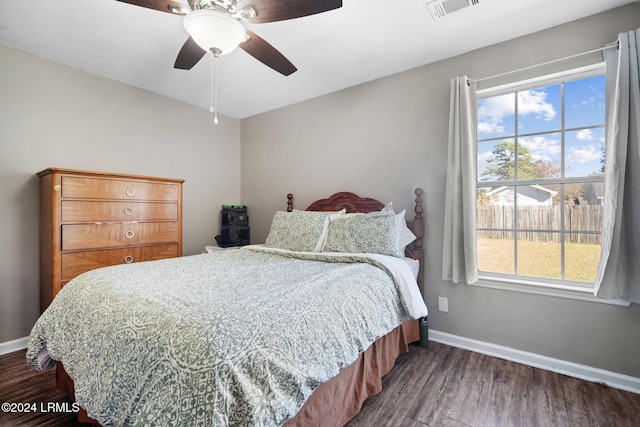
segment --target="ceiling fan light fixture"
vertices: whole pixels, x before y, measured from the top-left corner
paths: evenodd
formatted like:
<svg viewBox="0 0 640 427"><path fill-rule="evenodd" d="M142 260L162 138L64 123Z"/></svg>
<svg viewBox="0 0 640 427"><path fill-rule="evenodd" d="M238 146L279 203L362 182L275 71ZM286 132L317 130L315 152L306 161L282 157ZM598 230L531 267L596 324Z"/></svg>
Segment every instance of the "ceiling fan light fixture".
<svg viewBox="0 0 640 427"><path fill-rule="evenodd" d="M172 4L168 4L170 5L167 5L168 11L171 13L181 15L186 15L189 11L189 10L182 7L177 6Z"/></svg>
<svg viewBox="0 0 640 427"><path fill-rule="evenodd" d="M206 52L210 52L212 49L219 50L221 55L229 53L238 47L240 43L246 39L246 31L243 25L235 18L223 12L207 9L199 9L191 12L185 16L183 23L186 30L194 41Z"/></svg>
<svg viewBox="0 0 640 427"><path fill-rule="evenodd" d="M256 17L257 13L253 7L249 6L242 9L235 14L242 19L252 19Z"/></svg>

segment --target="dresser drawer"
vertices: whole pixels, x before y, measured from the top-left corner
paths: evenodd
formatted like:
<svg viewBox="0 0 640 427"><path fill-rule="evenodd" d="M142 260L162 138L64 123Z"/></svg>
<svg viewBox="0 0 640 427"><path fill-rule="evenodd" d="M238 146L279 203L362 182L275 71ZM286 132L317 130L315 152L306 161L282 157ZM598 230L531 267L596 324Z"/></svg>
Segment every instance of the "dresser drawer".
<svg viewBox="0 0 640 427"><path fill-rule="evenodd" d="M65 253L61 254L61 281L64 282L68 281L80 274L93 269L114 265L176 257L178 254L178 244L170 244L136 247L121 249Z"/></svg>
<svg viewBox="0 0 640 427"><path fill-rule="evenodd" d="M61 176L61 194L62 198L116 199L133 200L176 201L179 199L180 185L173 183L165 183L147 182L131 180L122 180L103 178L72 176Z"/></svg>
<svg viewBox="0 0 640 427"><path fill-rule="evenodd" d="M130 222L126 223L71 224L62 225L62 251L105 248L174 242L180 241L179 222L155 222L145 223Z"/></svg>
<svg viewBox="0 0 640 427"><path fill-rule="evenodd" d="M61 204L61 220L64 222L98 222L121 221L139 221L143 220L158 221L174 221L178 220L179 205L175 203L118 202L85 201L69 200L63 200Z"/></svg>

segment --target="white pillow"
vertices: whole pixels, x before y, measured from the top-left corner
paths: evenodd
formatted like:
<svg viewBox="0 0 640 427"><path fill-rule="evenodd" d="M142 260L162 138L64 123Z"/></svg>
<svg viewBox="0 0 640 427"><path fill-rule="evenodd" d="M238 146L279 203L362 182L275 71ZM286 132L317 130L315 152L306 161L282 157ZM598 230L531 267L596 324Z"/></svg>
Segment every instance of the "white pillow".
<svg viewBox="0 0 640 427"><path fill-rule="evenodd" d="M398 251L404 255L406 247L407 246L417 239L417 237L408 227L406 222L405 217L406 210L403 211L397 214L395 218L396 229L397 245Z"/></svg>
<svg viewBox="0 0 640 427"><path fill-rule="evenodd" d="M323 232L314 251L317 252L322 252L325 245L328 233L329 227L331 222L345 215L346 215L346 209L341 209L343 210L328 213L330 214L326 217Z"/></svg>

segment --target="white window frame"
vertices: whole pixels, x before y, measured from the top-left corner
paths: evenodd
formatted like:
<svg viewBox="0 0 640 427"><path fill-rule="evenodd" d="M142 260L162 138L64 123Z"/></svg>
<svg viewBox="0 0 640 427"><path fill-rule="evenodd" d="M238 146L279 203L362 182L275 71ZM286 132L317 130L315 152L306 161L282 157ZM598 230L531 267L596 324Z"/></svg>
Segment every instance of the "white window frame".
<svg viewBox="0 0 640 427"><path fill-rule="evenodd" d="M597 298L593 295L593 287L585 286L579 283L573 284L569 281L550 279L480 271L478 282L473 285L482 287L574 299L615 305L628 306L628 302L613 300L608 300ZM481 89L476 91L476 98L480 99L492 97L544 86L548 86L569 81L584 79L604 74L605 70L605 62L596 64L503 85ZM539 180L519 180L515 181L499 181L506 186L537 184ZM574 178L563 178L559 181L563 183L591 181L586 177ZM492 181L489 183L495 186L496 182ZM561 131L566 132L563 125Z"/></svg>

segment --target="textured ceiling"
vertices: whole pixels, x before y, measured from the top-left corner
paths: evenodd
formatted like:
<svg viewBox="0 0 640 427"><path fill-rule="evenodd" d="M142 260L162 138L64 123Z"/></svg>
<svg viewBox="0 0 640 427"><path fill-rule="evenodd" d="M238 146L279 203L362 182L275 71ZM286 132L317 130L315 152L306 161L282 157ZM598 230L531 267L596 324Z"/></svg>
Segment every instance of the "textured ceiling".
<svg viewBox="0 0 640 427"><path fill-rule="evenodd" d="M458 11L438 20L433 20L426 5L429 0L344 0L342 8L325 13L293 20L246 26L283 53L299 70L287 78L265 66L240 49L219 58L218 69L219 94L218 105L220 113L237 118L243 118L467 52L627 4L633 0L480 0L479 4ZM172 69L175 59L187 36L182 24L182 17L143 8L112 0L68 0L57 2L46 0L0 0L0 44L20 49L57 62L208 109L210 104L210 62L208 55L190 71Z"/></svg>

